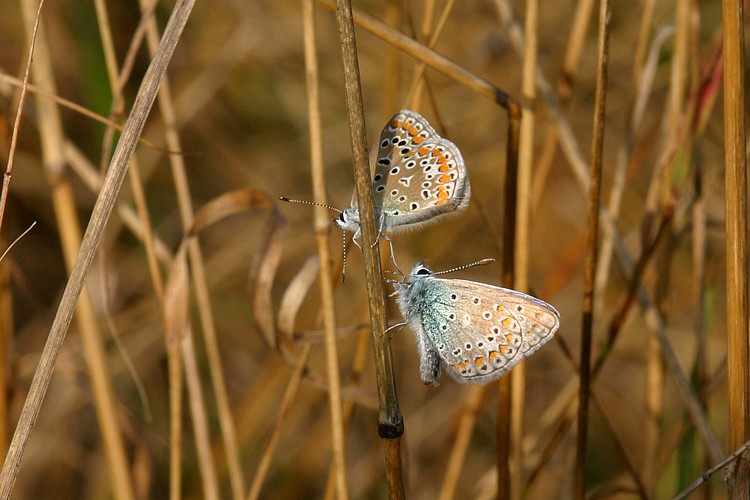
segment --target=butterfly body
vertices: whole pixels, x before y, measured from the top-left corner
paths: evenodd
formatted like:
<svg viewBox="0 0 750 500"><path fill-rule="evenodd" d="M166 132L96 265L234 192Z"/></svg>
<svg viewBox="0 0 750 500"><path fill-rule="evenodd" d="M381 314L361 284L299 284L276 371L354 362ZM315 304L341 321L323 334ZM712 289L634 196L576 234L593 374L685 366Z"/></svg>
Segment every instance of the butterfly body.
<svg viewBox="0 0 750 500"><path fill-rule="evenodd" d="M402 282L394 282L398 305L407 325L412 329L416 339L420 356L420 376L426 384L438 384L441 367L459 382L488 383L501 377L521 360L536 351L554 335L560 324L560 314L550 305L540 300L517 291L472 281L438 278L430 268L419 261Z"/></svg>
<svg viewBox="0 0 750 500"><path fill-rule="evenodd" d="M396 231L409 227L415 227L442 215L449 214L466 207L470 197L470 186L466 169L461 153L452 142L439 136L424 118L416 112L404 109L396 113L382 130L378 144L374 145L371 158L373 200L379 234ZM359 212L355 196L351 206L333 220L339 228L355 233L354 240L357 245L361 234Z"/></svg>

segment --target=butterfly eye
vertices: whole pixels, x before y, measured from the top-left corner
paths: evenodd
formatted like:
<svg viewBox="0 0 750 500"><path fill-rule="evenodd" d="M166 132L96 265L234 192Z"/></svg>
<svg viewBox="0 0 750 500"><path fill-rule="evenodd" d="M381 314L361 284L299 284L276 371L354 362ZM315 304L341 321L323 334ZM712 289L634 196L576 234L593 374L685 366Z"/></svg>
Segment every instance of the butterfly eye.
<svg viewBox="0 0 750 500"><path fill-rule="evenodd" d="M425 268L420 268L416 273L416 275L421 276L429 275L429 270Z"/></svg>
<svg viewBox="0 0 750 500"><path fill-rule="evenodd" d="M338 220L342 222L346 222L345 218L345 214L343 212L339 215Z"/></svg>

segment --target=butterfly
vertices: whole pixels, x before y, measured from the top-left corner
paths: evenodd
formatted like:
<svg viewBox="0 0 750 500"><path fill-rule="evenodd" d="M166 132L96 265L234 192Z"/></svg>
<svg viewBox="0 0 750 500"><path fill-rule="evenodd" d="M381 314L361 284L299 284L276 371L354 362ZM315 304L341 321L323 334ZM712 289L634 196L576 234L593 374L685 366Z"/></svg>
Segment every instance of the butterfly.
<svg viewBox="0 0 750 500"><path fill-rule="evenodd" d="M398 305L405 322L399 325L409 325L415 336L420 357L420 375L424 383L438 385L441 367L458 381L485 384L498 379L524 358L532 354L553 337L560 325L560 316L555 308L543 301L520 292L487 284L464 280L438 278L436 273L422 262L417 262L401 282L393 281Z"/></svg>
<svg viewBox="0 0 750 500"><path fill-rule="evenodd" d="M447 139L440 137L424 117L412 110L402 109L393 116L382 130L378 144L374 145L370 155L373 174L372 188L378 235L390 240L385 234L408 227L416 227L439 216L452 213L468 206L470 195L470 186L464 160L457 146ZM340 213L333 221L341 230L354 232L353 240L358 247L361 234L359 211L355 192L350 207Z"/></svg>
<svg viewBox="0 0 750 500"><path fill-rule="evenodd" d="M381 236L389 242L393 263L398 271L391 240L386 233L411 227L415 228L442 215L454 213L468 206L471 190L465 163L457 146L447 139L441 137L419 113L403 108L392 117L382 130L378 143L373 146L370 155L370 168L373 176L372 181L373 201L378 231L376 242ZM350 207L343 211L327 205L321 206L339 212L339 216L333 219L334 224L343 230L345 240L347 231L354 232L353 241L361 249L359 241L361 237L360 218L356 194L354 193ZM284 201L320 205L313 202L279 197ZM345 275L345 254L343 276Z"/></svg>

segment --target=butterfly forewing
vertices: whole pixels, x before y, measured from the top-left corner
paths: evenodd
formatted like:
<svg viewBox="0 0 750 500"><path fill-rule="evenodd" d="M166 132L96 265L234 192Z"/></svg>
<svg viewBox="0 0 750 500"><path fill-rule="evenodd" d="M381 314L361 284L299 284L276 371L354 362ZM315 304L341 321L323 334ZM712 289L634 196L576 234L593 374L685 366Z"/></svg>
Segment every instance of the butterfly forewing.
<svg viewBox="0 0 750 500"><path fill-rule="evenodd" d="M533 297L512 290L470 281L433 278L427 281L425 306L422 311L423 328L446 366L446 370L457 380L484 383L497 379L507 372L524 357L530 355L550 339L559 326L559 315L553 307Z"/></svg>
<svg viewBox="0 0 750 500"><path fill-rule="evenodd" d="M386 225L388 229L424 221L441 214L462 208L468 204L470 190L464 162L460 152L453 143L439 136L422 116L412 111L402 110L395 115L382 131L376 156L373 180L373 194L376 207L380 207L386 219Z"/></svg>

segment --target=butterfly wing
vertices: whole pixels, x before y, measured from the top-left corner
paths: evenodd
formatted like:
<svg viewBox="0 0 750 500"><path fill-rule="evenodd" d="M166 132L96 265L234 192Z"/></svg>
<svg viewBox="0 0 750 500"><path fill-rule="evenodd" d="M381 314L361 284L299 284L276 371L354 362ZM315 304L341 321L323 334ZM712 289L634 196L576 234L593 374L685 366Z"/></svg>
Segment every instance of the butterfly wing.
<svg viewBox="0 0 750 500"><path fill-rule="evenodd" d="M426 298L421 315L422 327L443 361L448 372L457 380L484 384L497 379L506 373L522 359L536 351L550 339L559 327L560 321L559 313L550 305L531 296L512 290L471 281L431 278L426 283Z"/></svg>
<svg viewBox="0 0 750 500"><path fill-rule="evenodd" d="M470 190L465 164L458 148L450 141L439 136L422 116L412 110L401 110L390 120L381 133L376 156L373 180L373 195L375 205L385 217L384 228L389 231L402 226L423 222L440 215L452 212L468 205Z"/></svg>

